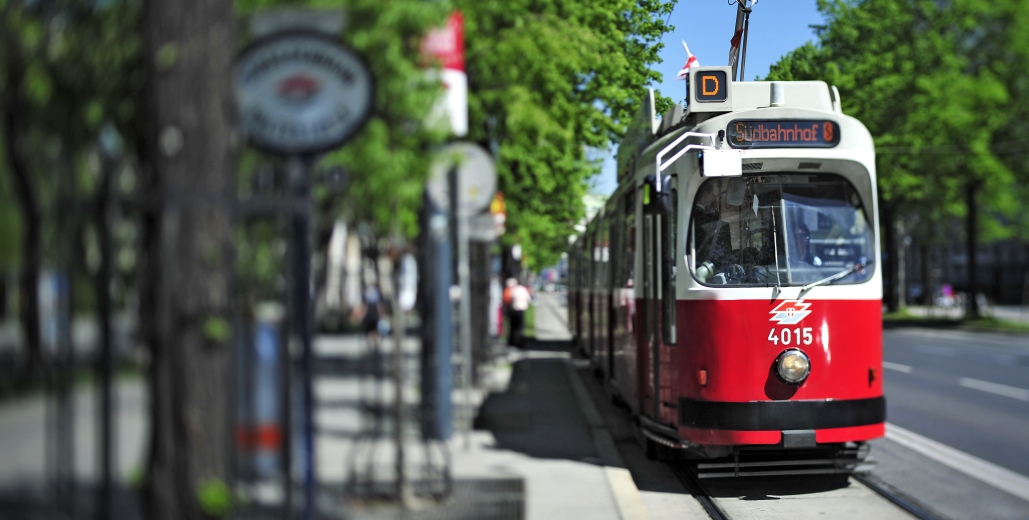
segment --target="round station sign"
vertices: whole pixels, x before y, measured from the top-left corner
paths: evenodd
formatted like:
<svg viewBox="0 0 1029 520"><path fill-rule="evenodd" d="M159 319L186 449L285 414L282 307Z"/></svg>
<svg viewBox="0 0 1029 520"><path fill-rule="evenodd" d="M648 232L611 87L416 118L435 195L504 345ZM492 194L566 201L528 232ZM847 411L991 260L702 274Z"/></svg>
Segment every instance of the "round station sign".
<svg viewBox="0 0 1029 520"><path fill-rule="evenodd" d="M259 40L242 52L235 63L235 76L237 95L242 121L249 141L260 148L284 155L299 155L323 152L341 145L361 128L370 114L373 101L373 79L369 69L357 54L326 35L310 32L284 32Z"/></svg>
<svg viewBox="0 0 1029 520"><path fill-rule="evenodd" d="M445 147L438 152L430 168L427 190L433 202L445 210L450 208L449 185L449 172L453 169L456 173L458 196L457 207L460 216L467 217L486 209L493 199L496 188L496 171L493 157L478 144L467 142L456 142Z"/></svg>

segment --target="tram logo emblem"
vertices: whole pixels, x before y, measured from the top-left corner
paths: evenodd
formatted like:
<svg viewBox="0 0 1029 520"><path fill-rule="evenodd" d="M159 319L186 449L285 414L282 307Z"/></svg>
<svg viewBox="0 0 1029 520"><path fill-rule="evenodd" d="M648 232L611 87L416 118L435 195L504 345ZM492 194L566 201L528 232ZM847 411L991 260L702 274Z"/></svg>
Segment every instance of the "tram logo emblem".
<svg viewBox="0 0 1029 520"><path fill-rule="evenodd" d="M788 325L797 324L810 314L813 311L807 310L811 305L811 303L807 303L800 300L785 300L769 313L773 315L769 321L774 321L782 325Z"/></svg>

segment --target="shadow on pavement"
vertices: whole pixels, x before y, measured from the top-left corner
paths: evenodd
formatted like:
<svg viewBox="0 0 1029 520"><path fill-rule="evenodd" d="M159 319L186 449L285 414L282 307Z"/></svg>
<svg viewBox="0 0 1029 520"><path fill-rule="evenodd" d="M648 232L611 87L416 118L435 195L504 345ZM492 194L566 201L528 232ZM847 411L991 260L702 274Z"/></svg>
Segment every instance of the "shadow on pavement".
<svg viewBox="0 0 1029 520"><path fill-rule="evenodd" d="M511 379L506 392L489 394L475 419L475 428L492 432L497 441L496 448L514 451L538 458L567 459L598 464L600 460L593 443L592 434L569 380L568 357L558 357L553 354L567 354L569 343L561 341L538 341L529 339L526 349L521 350L527 357L513 363Z"/></svg>
<svg viewBox="0 0 1029 520"><path fill-rule="evenodd" d="M671 469L670 464L689 464L689 461L661 462L648 459L635 438L627 408L614 404L588 368L575 365L569 370L571 344L566 341L530 341L522 352L526 357L513 363L511 379L506 392L489 394L475 419L475 429L491 431L496 439L496 448L513 451L539 458L568 459L600 465L600 458L595 449L591 431L568 377L581 377L624 461L641 491L654 491L664 493L688 493ZM780 496L799 495L830 491L850 486L847 475L815 475L811 476L761 477L704 480L704 484L713 497L739 497L743 500L778 500Z"/></svg>
<svg viewBox="0 0 1029 520"><path fill-rule="evenodd" d="M710 480L705 480L704 484L711 496L718 497L738 497L742 500L778 500L780 496L800 495L831 491L850 486L849 475L810 475L807 476L747 477Z"/></svg>

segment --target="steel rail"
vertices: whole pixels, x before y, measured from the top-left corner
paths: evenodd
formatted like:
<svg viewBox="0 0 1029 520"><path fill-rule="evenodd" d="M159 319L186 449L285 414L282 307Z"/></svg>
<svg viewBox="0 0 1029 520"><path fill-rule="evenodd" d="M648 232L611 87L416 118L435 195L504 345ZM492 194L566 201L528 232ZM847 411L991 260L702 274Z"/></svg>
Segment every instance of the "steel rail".
<svg viewBox="0 0 1029 520"><path fill-rule="evenodd" d="M865 474L857 473L853 473L851 477L907 512L920 520L948 520L946 517L934 512L929 512L929 508L884 486L880 485L877 481L869 478Z"/></svg>
<svg viewBox="0 0 1029 520"><path fill-rule="evenodd" d="M927 507L908 497L902 495L884 486L860 473L851 473L851 477L905 511L920 520L949 520L949 518L931 510ZM695 474L683 463L671 463L670 467L681 483L685 485L701 505L710 518L717 520L731 520L731 516L724 510L715 498L711 496Z"/></svg>
<svg viewBox="0 0 1029 520"><path fill-rule="evenodd" d="M710 495L697 477L682 462L669 464L673 472L682 484L684 484L702 506L711 519L716 520L731 520L731 516L728 515L715 498Z"/></svg>

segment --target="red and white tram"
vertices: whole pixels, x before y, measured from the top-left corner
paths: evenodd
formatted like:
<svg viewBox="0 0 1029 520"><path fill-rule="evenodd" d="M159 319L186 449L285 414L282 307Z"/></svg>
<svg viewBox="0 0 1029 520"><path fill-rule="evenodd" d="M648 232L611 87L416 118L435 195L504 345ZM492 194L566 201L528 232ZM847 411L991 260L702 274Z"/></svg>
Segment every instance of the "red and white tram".
<svg viewBox="0 0 1029 520"><path fill-rule="evenodd" d="M865 455L864 442L884 435L885 405L882 389L881 297L874 146L870 134L859 121L841 113L837 91L822 82L732 82L729 67L695 67L690 71L688 107L674 106L658 123L654 116L652 94L618 151L619 187L569 249L569 319L576 340L608 382L610 390L630 408L652 453L667 457L714 458L701 476L851 471Z"/></svg>

